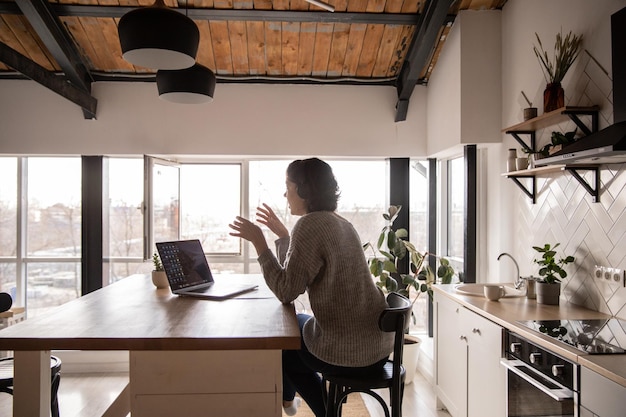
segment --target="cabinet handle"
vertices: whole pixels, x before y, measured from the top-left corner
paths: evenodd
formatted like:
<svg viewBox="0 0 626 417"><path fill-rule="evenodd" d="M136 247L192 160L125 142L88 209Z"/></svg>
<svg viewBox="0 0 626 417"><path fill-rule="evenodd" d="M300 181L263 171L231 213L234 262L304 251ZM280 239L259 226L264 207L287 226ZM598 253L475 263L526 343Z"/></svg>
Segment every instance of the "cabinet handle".
<svg viewBox="0 0 626 417"><path fill-rule="evenodd" d="M472 331L472 333L476 334L481 335L481 333L480 329L477 328L473 328Z"/></svg>
<svg viewBox="0 0 626 417"><path fill-rule="evenodd" d="M460 340L467 341L467 337L463 335L462 334L459 338Z"/></svg>

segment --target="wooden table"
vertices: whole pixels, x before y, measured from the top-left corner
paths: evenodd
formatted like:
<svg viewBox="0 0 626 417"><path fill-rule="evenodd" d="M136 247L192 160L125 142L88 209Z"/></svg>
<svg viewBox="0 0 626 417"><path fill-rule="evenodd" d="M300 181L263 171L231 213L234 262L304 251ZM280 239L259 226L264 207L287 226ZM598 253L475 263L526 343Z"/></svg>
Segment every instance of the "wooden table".
<svg viewBox="0 0 626 417"><path fill-rule="evenodd" d="M50 404L50 350L129 350L129 384L107 411L106 416L126 416L129 410L133 417L142 416L202 415L237 416L248 415L281 416L282 398L281 349L299 349L300 337L293 305L283 305L270 292L260 275L233 275L226 278L258 283L259 290L223 302L175 296L167 290L155 290L149 276L137 275L125 279L58 307L44 316L33 318L0 331L0 350L15 350L15 367L14 416L48 416Z"/></svg>

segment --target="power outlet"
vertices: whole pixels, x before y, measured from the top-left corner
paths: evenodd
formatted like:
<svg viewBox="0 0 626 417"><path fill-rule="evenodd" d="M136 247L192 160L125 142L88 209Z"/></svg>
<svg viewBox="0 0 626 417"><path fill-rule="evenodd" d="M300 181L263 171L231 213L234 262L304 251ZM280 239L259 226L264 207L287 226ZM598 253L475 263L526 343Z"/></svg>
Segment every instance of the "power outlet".
<svg viewBox="0 0 626 417"><path fill-rule="evenodd" d="M624 270L617 268L612 268L603 266L595 265L594 268L593 278L598 282L603 282L615 284L618 284L622 286L626 286L626 274Z"/></svg>

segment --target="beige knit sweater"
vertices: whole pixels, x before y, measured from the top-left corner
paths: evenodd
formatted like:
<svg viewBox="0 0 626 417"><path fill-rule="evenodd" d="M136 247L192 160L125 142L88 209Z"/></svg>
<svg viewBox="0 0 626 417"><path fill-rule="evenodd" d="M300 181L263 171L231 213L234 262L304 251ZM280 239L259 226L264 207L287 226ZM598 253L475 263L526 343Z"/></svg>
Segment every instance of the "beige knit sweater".
<svg viewBox="0 0 626 417"><path fill-rule="evenodd" d="M388 356L393 347L393 334L381 332L378 327L379 314L387 307L384 295L374 283L366 261L359 236L351 223L333 212L324 211L310 213L300 218L294 227L290 238L277 240L276 244L279 261L269 249L258 257L267 284L281 302L290 303L306 290L308 294L314 317L306 323L303 333L305 343L310 352L325 362L341 366L357 367L370 365Z"/></svg>

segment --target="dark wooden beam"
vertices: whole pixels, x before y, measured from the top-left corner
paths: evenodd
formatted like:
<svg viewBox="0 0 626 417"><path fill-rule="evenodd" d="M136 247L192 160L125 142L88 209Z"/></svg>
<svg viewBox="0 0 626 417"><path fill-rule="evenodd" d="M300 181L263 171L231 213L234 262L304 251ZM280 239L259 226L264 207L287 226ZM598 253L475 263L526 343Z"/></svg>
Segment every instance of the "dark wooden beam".
<svg viewBox="0 0 626 417"><path fill-rule="evenodd" d="M38 64L14 50L0 41L0 61L23 74L27 77L51 90L81 107L84 113L90 115L90 118L95 118L97 104L97 100L88 93L72 84L66 80L50 72Z"/></svg>
<svg viewBox="0 0 626 417"><path fill-rule="evenodd" d="M398 102L396 106L396 114L395 121L397 122L406 120L408 108L409 100L421 73L423 68L427 65L432 54L438 38L440 29L445 23L449 21L448 12L451 6L456 0L430 0L424 9L424 13L420 14L416 30L397 81Z"/></svg>
<svg viewBox="0 0 626 417"><path fill-rule="evenodd" d="M388 13L374 13L330 12L274 10L215 9L191 8L186 12L189 17L196 20L226 21L230 20L241 21L264 21L297 22L381 24L386 25L406 25L413 26L418 24L418 15L414 14ZM105 6L91 5L49 4L50 8L59 16L91 17L102 18L120 18L125 14L135 9L137 7L117 6ZM0 14L20 14L20 10L11 2L0 2Z"/></svg>
<svg viewBox="0 0 626 417"><path fill-rule="evenodd" d="M91 93L91 88L92 78L81 54L78 50L71 37L56 14L52 9L47 0L16 0L16 3L61 68L68 80L78 88L87 93ZM92 114L85 112L85 118L94 118L96 114Z"/></svg>

